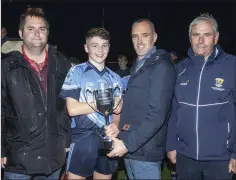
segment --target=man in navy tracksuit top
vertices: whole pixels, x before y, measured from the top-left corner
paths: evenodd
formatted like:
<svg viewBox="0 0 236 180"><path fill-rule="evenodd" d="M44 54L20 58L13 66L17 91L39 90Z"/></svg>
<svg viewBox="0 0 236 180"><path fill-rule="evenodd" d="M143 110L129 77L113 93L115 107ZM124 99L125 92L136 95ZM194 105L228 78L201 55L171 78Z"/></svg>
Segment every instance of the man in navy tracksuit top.
<svg viewBox="0 0 236 180"><path fill-rule="evenodd" d="M191 22L189 29L189 37L192 48L189 49L187 58L177 65L177 77L175 93L175 97L173 103L172 111L168 127L167 146L168 156L172 162L177 164L177 175L179 179L200 179L204 176L204 179L231 179L232 173L236 173L236 110L235 106L236 100L236 60L235 56L225 53L217 43L219 36L217 21L210 14L202 14Z"/></svg>

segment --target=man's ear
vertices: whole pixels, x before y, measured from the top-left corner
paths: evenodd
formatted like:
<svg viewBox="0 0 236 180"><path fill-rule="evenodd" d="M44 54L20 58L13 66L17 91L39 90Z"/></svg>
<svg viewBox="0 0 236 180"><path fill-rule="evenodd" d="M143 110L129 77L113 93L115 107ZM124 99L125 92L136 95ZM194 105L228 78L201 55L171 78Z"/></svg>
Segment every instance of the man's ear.
<svg viewBox="0 0 236 180"><path fill-rule="evenodd" d="M158 37L157 33L154 33L153 37L154 35L154 44L156 42Z"/></svg>
<svg viewBox="0 0 236 180"><path fill-rule="evenodd" d="M88 53L88 49L87 44L84 44L84 48L86 53Z"/></svg>
<svg viewBox="0 0 236 180"><path fill-rule="evenodd" d="M215 44L217 44L219 39L219 32L217 32L215 38Z"/></svg>
<svg viewBox="0 0 236 180"><path fill-rule="evenodd" d="M21 39L23 39L23 31L19 29L18 33Z"/></svg>

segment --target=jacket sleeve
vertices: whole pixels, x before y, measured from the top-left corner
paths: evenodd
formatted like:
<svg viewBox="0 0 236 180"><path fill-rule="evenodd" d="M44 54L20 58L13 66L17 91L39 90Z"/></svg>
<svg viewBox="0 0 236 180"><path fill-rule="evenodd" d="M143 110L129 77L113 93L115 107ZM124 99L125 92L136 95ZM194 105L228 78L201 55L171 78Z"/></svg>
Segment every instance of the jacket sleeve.
<svg viewBox="0 0 236 180"><path fill-rule="evenodd" d="M72 133L71 128L68 128L68 130L66 140L66 148L69 148L71 143L72 137Z"/></svg>
<svg viewBox="0 0 236 180"><path fill-rule="evenodd" d="M128 134L127 136L123 134L124 132L121 131L119 136L123 141L130 153L134 152L142 146L158 132L162 127L167 119L169 115L170 107L174 91L176 75L173 65L166 61L164 61L155 66L149 78L150 84L149 93L150 95L148 111L144 120L137 122L140 122L139 126Z"/></svg>
<svg viewBox="0 0 236 180"><path fill-rule="evenodd" d="M167 152L170 151L176 150L176 139L177 141L176 132L177 116L178 103L176 97L174 97L172 102L172 106L171 113L168 123L167 138L166 146L166 150Z"/></svg>
<svg viewBox="0 0 236 180"><path fill-rule="evenodd" d="M1 110L2 115L1 120L1 155L2 159L4 156L5 158L7 154L6 149L6 142L5 144L6 140L5 125L4 123L3 110Z"/></svg>
<svg viewBox="0 0 236 180"><path fill-rule="evenodd" d="M235 75L234 84L235 82L234 87L234 106L235 116L233 120L232 135L233 136L231 136L233 140L232 139L233 143L233 150L231 156L231 158L236 159L236 72L234 71L235 73ZM234 57L235 61L233 62L236 62L236 57ZM235 64L235 68L234 70L236 69L236 65Z"/></svg>
<svg viewBox="0 0 236 180"><path fill-rule="evenodd" d="M232 137L231 135L232 139L232 143L233 142L231 158L236 159L236 116L234 119L232 131ZM236 90L234 93L234 103L235 109L234 107L235 111L235 115L236 113Z"/></svg>
<svg viewBox="0 0 236 180"><path fill-rule="evenodd" d="M72 137L71 127L70 129L71 125L71 121L69 116L67 112L67 111L66 109L66 113L67 117L66 120L68 125L67 127L66 142L66 148L69 148L71 143ZM66 57L65 60L65 64L66 74L67 74L71 67L71 63L69 59L69 58ZM65 105L66 107L66 102Z"/></svg>
<svg viewBox="0 0 236 180"><path fill-rule="evenodd" d="M1 62L2 66L1 67L1 157L5 157L7 156L6 147L6 133L5 124L5 120L7 116L7 99L6 82L6 74L3 62L5 61L3 59Z"/></svg>

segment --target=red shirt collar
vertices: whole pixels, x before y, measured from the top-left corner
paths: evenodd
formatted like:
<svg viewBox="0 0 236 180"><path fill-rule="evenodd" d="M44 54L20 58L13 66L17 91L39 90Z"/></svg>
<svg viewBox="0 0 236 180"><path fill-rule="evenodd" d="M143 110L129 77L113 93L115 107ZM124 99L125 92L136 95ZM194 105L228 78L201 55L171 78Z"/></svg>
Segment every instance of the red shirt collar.
<svg viewBox="0 0 236 180"><path fill-rule="evenodd" d="M39 63L37 63L33 60L28 57L25 52L24 45L22 45L22 52L25 59L33 68L33 69L37 71L36 72L40 73L39 72L43 70L41 69L44 69L47 64L48 58L48 52L46 48L45 49L45 58L43 62L38 64Z"/></svg>

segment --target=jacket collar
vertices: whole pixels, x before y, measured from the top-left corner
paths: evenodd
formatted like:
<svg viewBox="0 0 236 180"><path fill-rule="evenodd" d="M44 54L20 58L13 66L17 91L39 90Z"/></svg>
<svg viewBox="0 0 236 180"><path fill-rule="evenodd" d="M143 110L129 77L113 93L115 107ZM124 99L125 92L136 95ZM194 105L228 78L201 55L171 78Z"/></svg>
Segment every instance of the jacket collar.
<svg viewBox="0 0 236 180"><path fill-rule="evenodd" d="M12 56L17 57L12 60L11 59L10 65L10 69L14 69L20 66L27 66L27 64L22 53L23 52L21 52L17 50L14 50L9 52L5 55L8 56ZM55 53L56 55L57 50L57 46L47 45L48 53L48 63L52 61L53 60L52 55L53 57ZM56 63L55 61L54 63Z"/></svg>
<svg viewBox="0 0 236 180"><path fill-rule="evenodd" d="M215 45L213 51L209 57L207 61L206 66L208 66L212 64L219 59L219 56L223 53L224 53L223 49L222 49L219 44ZM205 63L204 56L196 56L193 51L192 48L189 48L188 53L188 55L192 63L199 66L199 65L201 66Z"/></svg>
<svg viewBox="0 0 236 180"><path fill-rule="evenodd" d="M156 46L153 46L149 51L143 58L139 60L140 59L136 58L136 63L138 61L142 61L147 59L151 57L151 55L155 53L156 51Z"/></svg>
<svg viewBox="0 0 236 180"><path fill-rule="evenodd" d="M133 65L130 78L129 83L134 79L140 75L140 74L144 73L148 69L154 65L158 62L159 58L170 59L170 54L165 51L161 49L157 49L155 53L153 53L150 57L146 59L144 64L136 73L135 70L135 64Z"/></svg>
<svg viewBox="0 0 236 180"><path fill-rule="evenodd" d="M135 69L134 69L136 73L144 64L145 64L146 60L152 56L152 53L153 55L156 51L156 47L154 45L145 56L141 59L139 61L138 57L135 62Z"/></svg>

